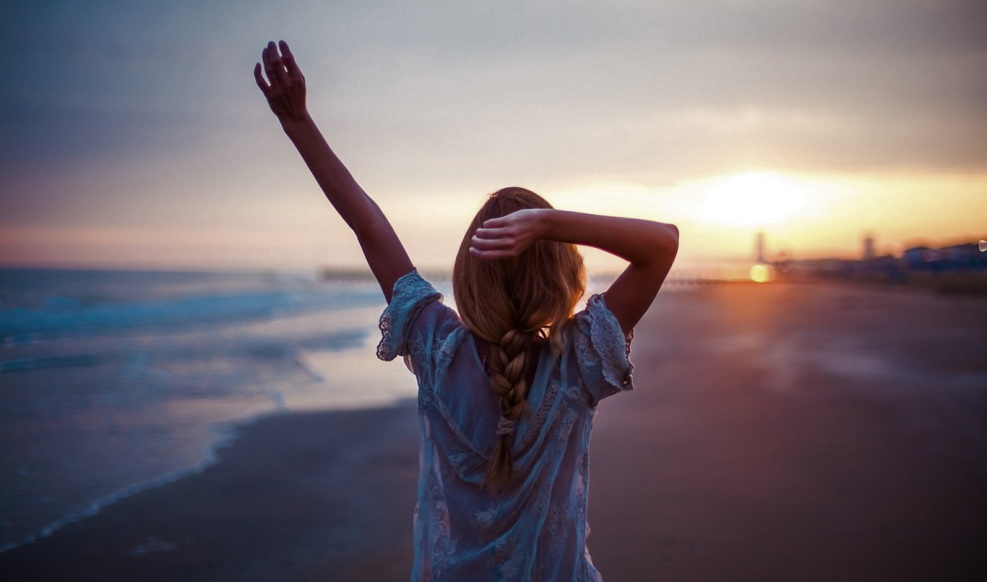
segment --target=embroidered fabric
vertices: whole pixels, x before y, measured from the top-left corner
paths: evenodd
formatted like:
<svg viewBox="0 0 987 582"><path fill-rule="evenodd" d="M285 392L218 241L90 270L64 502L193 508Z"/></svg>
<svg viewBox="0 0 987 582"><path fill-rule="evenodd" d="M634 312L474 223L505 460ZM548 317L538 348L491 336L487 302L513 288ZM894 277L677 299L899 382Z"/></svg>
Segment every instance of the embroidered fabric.
<svg viewBox="0 0 987 582"><path fill-rule="evenodd" d="M593 348L600 356L604 378L609 385L623 389L632 389L631 378L633 367L627 358L630 352L630 341L633 336L633 330L625 337L620 327L619 323L606 306L603 295L594 295L589 300L587 309L590 326ZM617 336L626 340L621 344L612 340Z"/></svg>
<svg viewBox="0 0 987 582"><path fill-rule="evenodd" d="M589 530L585 512L589 489L588 446L596 406L602 398L632 388L629 354L630 335L625 337L602 296L594 296L566 328L563 353L554 355L546 342L527 399L532 414L505 423L496 397L466 328L433 287L414 271L397 280L390 306L381 315L380 359L409 354L419 385L419 415L422 431L418 497L414 518L415 558L411 580L519 581L523 580L600 581L585 546ZM493 493L483 487L485 469L498 434L510 434L514 479L506 491Z"/></svg>
<svg viewBox="0 0 987 582"><path fill-rule="evenodd" d="M616 318L606 306L604 295L598 294L593 296L588 300L586 310L575 316L575 322L582 332L575 336L576 347L580 354L587 382L587 389L595 402L619 392L633 389L633 382L632 378L633 366L629 361L630 343L633 337L633 330L625 336ZM623 341L615 341L618 337Z"/></svg>
<svg viewBox="0 0 987 582"><path fill-rule="evenodd" d="M413 322L418 312L429 302L442 299L442 295L418 274L417 269L413 270L399 278L394 284L391 301L380 317L379 326L382 336L376 351L378 358L385 361L391 361L399 355L408 355L406 326Z"/></svg>

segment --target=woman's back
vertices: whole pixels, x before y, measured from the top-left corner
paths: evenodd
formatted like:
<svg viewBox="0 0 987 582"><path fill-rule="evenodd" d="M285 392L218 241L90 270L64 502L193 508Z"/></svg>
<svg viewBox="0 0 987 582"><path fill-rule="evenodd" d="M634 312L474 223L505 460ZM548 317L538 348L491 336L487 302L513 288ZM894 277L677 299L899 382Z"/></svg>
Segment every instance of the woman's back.
<svg viewBox="0 0 987 582"><path fill-rule="evenodd" d="M419 411L423 436L412 580L599 580L585 549L589 434L597 401L631 386L625 339L650 306L669 271L678 249L678 230L670 224L557 210L536 194L522 188L506 188L492 194L471 222L456 259L452 284L462 318L436 301L440 295L414 271L413 262L384 214L335 155L306 109L306 81L286 43L268 43L254 69L255 82L335 210L352 229L389 305L381 319L383 339L377 353L383 360L410 354L419 384ZM584 290L584 269L576 244L594 246L629 262L605 293L607 299L591 298L585 311L569 318ZM533 379L525 377L535 344L542 344ZM489 347L489 366L480 361L474 335Z"/></svg>
<svg viewBox="0 0 987 582"><path fill-rule="evenodd" d="M380 320L383 337L377 353L383 360L409 354L419 383L419 411L422 433L418 502L415 513L415 563L412 580L599 580L586 549L589 436L598 400L632 386L625 336L601 296L594 296L564 329L564 350L556 355L547 341L542 344L527 398L531 413L520 418L510 438L514 472L509 486L499 492L483 485L486 471L497 434L489 428L496 425L502 412L474 338L455 312L438 301L441 296L414 271L396 282L392 301Z"/></svg>

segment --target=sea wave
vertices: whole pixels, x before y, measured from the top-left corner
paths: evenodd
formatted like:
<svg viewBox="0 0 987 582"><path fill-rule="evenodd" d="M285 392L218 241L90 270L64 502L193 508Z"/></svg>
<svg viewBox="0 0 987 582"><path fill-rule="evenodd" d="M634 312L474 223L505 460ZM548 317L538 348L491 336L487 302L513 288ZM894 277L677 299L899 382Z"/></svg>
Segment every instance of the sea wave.
<svg viewBox="0 0 987 582"><path fill-rule="evenodd" d="M370 327L353 327L286 341L266 339L232 342L205 347L186 348L180 345L155 348L153 355L157 361L182 361L241 357L254 361L297 361L299 352L303 350L320 350L334 352L355 348L364 344L371 331ZM49 355L38 357L0 360L0 373L22 372L47 368L95 366L99 364L127 362L130 368L142 368L148 355L144 349L132 351L103 352L99 354L79 354Z"/></svg>
<svg viewBox="0 0 987 582"><path fill-rule="evenodd" d="M132 327L189 325L206 323L213 324L267 318L284 314L318 310L346 309L380 303L380 295L358 288L348 289L334 289L332 293L305 291L262 291L196 295L160 300L88 305L67 297L52 297L43 308L35 309L18 308L0 310L0 344L8 345L57 339L69 336Z"/></svg>

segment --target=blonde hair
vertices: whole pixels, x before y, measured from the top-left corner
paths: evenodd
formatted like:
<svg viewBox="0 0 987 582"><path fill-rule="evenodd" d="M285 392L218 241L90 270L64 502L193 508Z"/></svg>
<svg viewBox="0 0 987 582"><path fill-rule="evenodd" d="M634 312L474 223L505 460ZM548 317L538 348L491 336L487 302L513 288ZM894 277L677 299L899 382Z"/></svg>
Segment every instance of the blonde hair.
<svg viewBox="0 0 987 582"><path fill-rule="evenodd" d="M495 260L478 259L469 254L471 236L486 220L501 217L522 209L552 207L546 200L525 188L509 187L491 194L474 218L464 237L457 255L453 272L453 291L461 318L472 333L490 345L491 388L498 396L502 414L493 451L486 470L485 484L493 489L501 489L511 483L513 462L510 447L514 424L524 414L531 413L526 400L528 389L526 375L530 348L536 339L547 339L556 355L563 349L563 330L585 288L585 273L582 258L574 244L539 239L518 256Z"/></svg>

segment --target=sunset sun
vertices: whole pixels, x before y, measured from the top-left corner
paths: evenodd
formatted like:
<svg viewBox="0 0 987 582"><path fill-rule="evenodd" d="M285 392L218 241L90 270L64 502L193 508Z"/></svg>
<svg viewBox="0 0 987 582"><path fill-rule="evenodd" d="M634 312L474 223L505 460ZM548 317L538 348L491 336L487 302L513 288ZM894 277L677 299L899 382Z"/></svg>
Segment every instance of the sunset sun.
<svg viewBox="0 0 987 582"><path fill-rule="evenodd" d="M719 225L737 227L758 227L780 224L804 213L807 205L806 194L808 186L796 179L773 173L752 171L712 180L704 187L702 195L703 219Z"/></svg>

